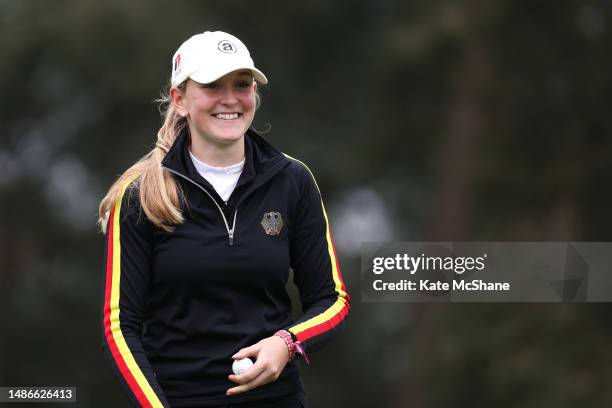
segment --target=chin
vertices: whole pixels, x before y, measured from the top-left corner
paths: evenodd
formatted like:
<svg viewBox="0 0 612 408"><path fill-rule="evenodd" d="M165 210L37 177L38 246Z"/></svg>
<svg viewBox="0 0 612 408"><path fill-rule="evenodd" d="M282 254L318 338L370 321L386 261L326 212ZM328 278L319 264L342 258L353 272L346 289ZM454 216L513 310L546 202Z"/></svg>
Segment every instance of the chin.
<svg viewBox="0 0 612 408"><path fill-rule="evenodd" d="M246 131L246 130L243 132L237 132L229 134L219 134L217 138L223 142L228 143L232 143L237 141L241 139Z"/></svg>

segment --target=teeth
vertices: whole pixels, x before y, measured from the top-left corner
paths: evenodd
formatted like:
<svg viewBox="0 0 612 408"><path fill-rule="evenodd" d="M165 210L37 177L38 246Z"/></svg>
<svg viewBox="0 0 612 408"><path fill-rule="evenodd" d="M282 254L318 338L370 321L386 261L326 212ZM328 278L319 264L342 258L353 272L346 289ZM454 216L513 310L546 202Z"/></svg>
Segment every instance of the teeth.
<svg viewBox="0 0 612 408"><path fill-rule="evenodd" d="M222 113L214 115L216 118L228 120L234 119L238 118L239 114L237 113Z"/></svg>

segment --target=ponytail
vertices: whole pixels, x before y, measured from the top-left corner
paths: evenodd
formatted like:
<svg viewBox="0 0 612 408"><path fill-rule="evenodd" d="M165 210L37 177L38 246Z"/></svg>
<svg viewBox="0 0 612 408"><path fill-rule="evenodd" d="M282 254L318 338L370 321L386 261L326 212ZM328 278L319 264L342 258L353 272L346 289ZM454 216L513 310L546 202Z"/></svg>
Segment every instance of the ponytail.
<svg viewBox="0 0 612 408"><path fill-rule="evenodd" d="M180 209L180 189L174 177L161 167L161 162L181 131L187 127L187 121L177 113L167 94L162 94L161 98L156 101L160 103L160 111L164 117L164 121L157 135L157 140L154 148L129 168L116 180L100 203L98 223L100 230L105 234L111 208L115 205L127 184L135 183L138 187L140 204L149 220L158 227L171 232L174 225L182 223L184 219ZM185 83L183 83L177 88L184 89ZM163 106L167 106L164 112Z"/></svg>

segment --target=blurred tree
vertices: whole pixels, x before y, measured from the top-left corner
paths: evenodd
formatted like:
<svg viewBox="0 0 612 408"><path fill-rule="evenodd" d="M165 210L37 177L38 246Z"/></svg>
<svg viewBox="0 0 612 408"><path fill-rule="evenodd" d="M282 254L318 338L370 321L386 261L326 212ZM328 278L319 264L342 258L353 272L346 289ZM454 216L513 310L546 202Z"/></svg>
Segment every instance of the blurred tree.
<svg viewBox="0 0 612 408"><path fill-rule="evenodd" d="M0 385L76 385L79 406L108 407L127 402L101 355L102 239L95 228L97 202L116 176L150 148L161 120L153 102L169 78L171 56L178 45L196 31L222 29L243 38L271 82L261 89L263 103L254 124L279 148L307 162L315 173L331 213L344 213L347 200L360 199L366 204L384 202L375 214L391 226L392 239L537 240L608 241L612 222L607 206L612 123L610 2L606 0L546 2L483 1L402 2L393 0L303 1L290 7L286 2L200 1L55 1L0 1L0 89L6 97L0 108L0 282L4 307L0 317ZM348 331L328 348L312 356L312 366L302 370L314 406L523 407L605 407L611 405L608 305L504 305L360 303L359 294L359 258L340 253L344 274L354 300ZM349 213L356 224L362 207L356 205ZM352 238L367 242L367 235Z"/></svg>

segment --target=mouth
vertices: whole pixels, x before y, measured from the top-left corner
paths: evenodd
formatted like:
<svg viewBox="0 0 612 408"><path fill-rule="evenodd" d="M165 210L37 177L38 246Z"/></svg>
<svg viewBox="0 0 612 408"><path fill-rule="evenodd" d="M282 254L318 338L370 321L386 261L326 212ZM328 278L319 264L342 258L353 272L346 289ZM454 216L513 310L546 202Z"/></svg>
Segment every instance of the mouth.
<svg viewBox="0 0 612 408"><path fill-rule="evenodd" d="M212 116L218 119L225 120L234 120L242 116L242 113L233 112L231 113L221 113L213 114Z"/></svg>

